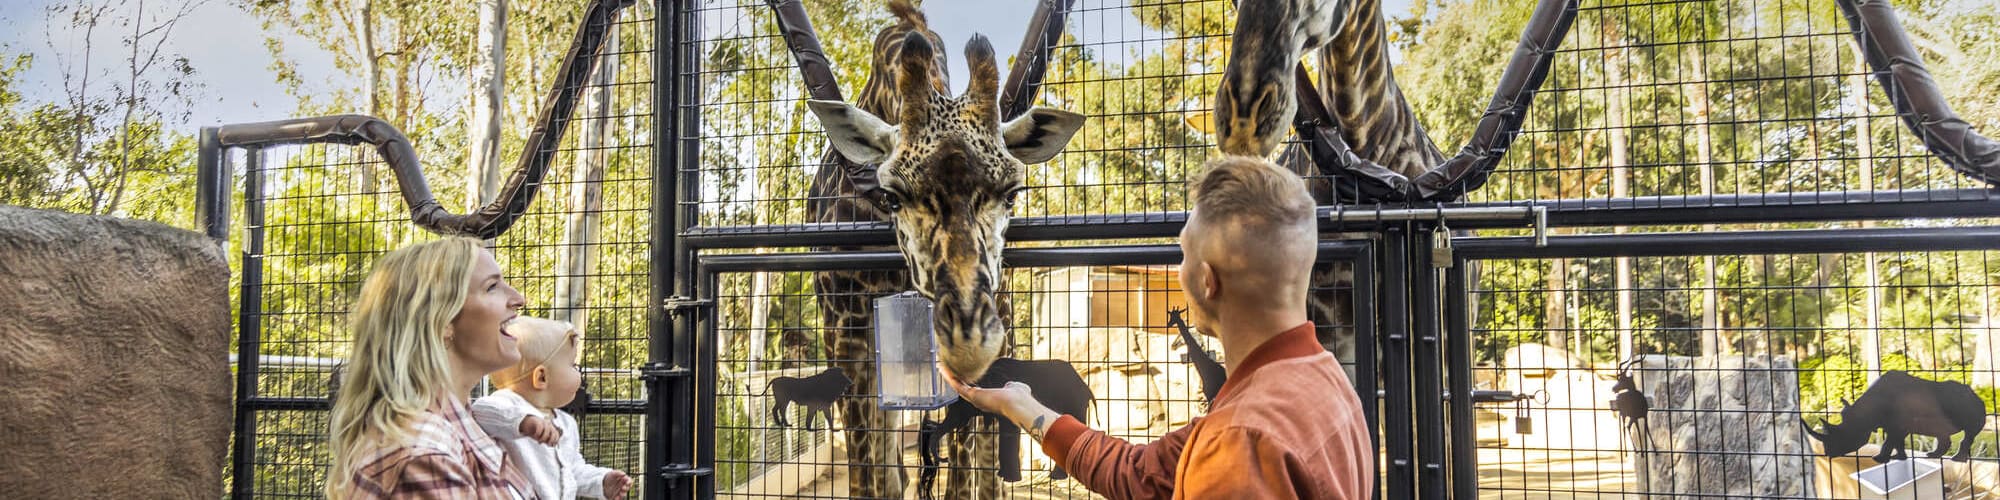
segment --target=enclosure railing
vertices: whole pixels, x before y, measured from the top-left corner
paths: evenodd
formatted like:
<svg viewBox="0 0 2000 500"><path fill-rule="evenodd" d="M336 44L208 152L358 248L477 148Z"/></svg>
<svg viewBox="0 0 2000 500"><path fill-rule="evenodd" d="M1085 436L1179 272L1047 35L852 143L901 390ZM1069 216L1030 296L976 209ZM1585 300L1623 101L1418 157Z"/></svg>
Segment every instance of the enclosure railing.
<svg viewBox="0 0 2000 500"><path fill-rule="evenodd" d="M1359 372L1383 375L1355 379L1388 460L1378 466L1388 498L1470 498L1477 495L1477 451L1472 436L1472 321L1465 301L1477 290L1469 270L1483 259L1615 257L1925 250L2000 250L2000 227L1884 228L1578 235L1550 234L1550 229L1998 218L2000 193L1990 187L1539 199L1479 202L1403 203L1477 186L1520 133L1523 116L1577 12L1577 1L1541 3L1468 150L1445 166L1451 182L1377 180L1390 187L1349 186L1380 202L1319 207L1320 228L1327 233L1368 233L1375 242L1322 242L1322 257L1373 268L1354 277L1356 324L1364 353L1356 361ZM593 402L593 408L645 416L645 498L699 498L717 495L716 477L718 274L753 272L820 272L899 268L905 261L892 251L732 255L709 251L893 244L887 222L698 225L712 180L703 173L718 157L704 157L704 72L708 5L688 0L656 0L651 29L658 43L652 69L650 169L645 259L650 263L644 310L648 363L630 370L645 381L643 398ZM381 120L355 114L203 129L200 139L197 222L211 238L227 239L232 184L229 151L243 151L244 226L237 384L234 497L251 497L258 411L325 409L324 398L273 397L259 392L259 367L298 363L318 368L324 360L271 357L260 351L265 237L266 148L324 142L369 145L393 169L411 224L442 234L498 237L531 208L606 35L602 28L632 1L593 1L544 102L518 166L498 200L470 214L450 214L430 191L410 139ZM1946 104L1884 0L1837 0L1882 92L1889 96L1904 127L1950 168L1989 185L2000 180L2000 145L1970 129ZM1060 248L1009 248L1004 259L1012 267L1167 265L1179 262L1178 251L1169 245L1075 246L1112 240L1174 238L1188 218L1184 210L1152 212L1015 217L1006 235L1012 241L1068 244ZM1075 8L1069 0L1042 0L1006 89L1006 109L1016 113L1032 103ZM807 95L840 98L831 68L804 20L803 2L774 0L781 34L806 72ZM1440 233L1447 230L1532 229L1532 236L1463 238ZM1352 181L1372 176L1334 162L1324 167ZM1316 141L1339 137L1318 129Z"/></svg>

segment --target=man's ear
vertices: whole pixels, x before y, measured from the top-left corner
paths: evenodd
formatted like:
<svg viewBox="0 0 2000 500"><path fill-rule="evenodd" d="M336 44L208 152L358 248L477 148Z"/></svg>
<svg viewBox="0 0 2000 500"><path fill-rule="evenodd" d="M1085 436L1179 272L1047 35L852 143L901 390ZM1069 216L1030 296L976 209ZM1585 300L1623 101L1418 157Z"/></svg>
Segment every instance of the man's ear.
<svg viewBox="0 0 2000 500"><path fill-rule="evenodd" d="M1200 290L1195 291L1204 301L1213 302L1223 293L1223 283L1216 268L1205 262L1198 263L1199 282Z"/></svg>
<svg viewBox="0 0 2000 500"><path fill-rule="evenodd" d="M531 387L537 390L543 390L547 388L548 383L547 368L543 366L537 366L531 371L530 381Z"/></svg>
<svg viewBox="0 0 2000 500"><path fill-rule="evenodd" d="M818 117L826 132L833 147L849 160L859 164L875 164L886 160L894 149L899 139L897 127L889 124L874 115L842 101L808 100L808 106Z"/></svg>

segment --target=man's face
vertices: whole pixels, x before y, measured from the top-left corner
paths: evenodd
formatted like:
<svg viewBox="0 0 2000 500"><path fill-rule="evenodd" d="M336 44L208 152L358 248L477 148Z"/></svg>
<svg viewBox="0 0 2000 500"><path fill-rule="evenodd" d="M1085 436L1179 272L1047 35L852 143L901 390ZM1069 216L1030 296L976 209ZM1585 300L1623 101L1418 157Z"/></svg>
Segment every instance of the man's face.
<svg viewBox="0 0 2000 500"><path fill-rule="evenodd" d="M1189 316L1187 320L1198 332L1211 337L1215 336L1210 326L1213 320L1211 309L1214 301L1208 295L1215 277L1202 251L1207 245L1211 230L1191 211L1189 217L1180 234L1179 241L1183 254L1183 261L1180 268L1180 284L1188 302Z"/></svg>

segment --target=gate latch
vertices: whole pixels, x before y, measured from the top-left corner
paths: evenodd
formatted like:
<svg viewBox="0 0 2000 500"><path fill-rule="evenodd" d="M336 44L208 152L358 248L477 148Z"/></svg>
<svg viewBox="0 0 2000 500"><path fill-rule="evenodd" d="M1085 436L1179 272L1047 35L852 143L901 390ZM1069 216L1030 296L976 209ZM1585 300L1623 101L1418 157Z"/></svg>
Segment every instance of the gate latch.
<svg viewBox="0 0 2000 500"><path fill-rule="evenodd" d="M665 479L688 479L713 475L713 469L708 467L695 467L689 464L669 464L656 471L656 474Z"/></svg>
<svg viewBox="0 0 2000 500"><path fill-rule="evenodd" d="M663 301L664 308L670 313L683 313L692 309L705 308L710 307L714 305L714 301L707 299L699 299L687 296L671 296Z"/></svg>

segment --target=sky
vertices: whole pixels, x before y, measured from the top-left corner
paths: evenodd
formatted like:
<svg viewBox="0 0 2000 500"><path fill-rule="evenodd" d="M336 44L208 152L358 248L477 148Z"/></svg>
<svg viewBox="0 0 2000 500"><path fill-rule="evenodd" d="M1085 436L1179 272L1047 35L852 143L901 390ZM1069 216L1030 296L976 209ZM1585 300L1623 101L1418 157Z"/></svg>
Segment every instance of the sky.
<svg viewBox="0 0 2000 500"><path fill-rule="evenodd" d="M271 79L269 68L274 61L265 48L258 21L228 0L209 0L175 28L164 51L187 56L205 90L198 97L187 121L179 125L189 130L202 126L290 118L297 100ZM17 87L31 103L58 101L62 97L61 66L66 61L73 65L81 46L62 36L67 19L49 19L48 8L62 0L0 0L0 53L32 53L36 59ZM929 0L923 3L932 27L948 45L955 92L963 89L966 79L962 46L976 31L990 38L1003 65L1019 46L1036 3L1031 0ZM305 39L283 33L287 57L296 60L308 93L324 94L342 86L358 86L360 82L332 71L332 56ZM1088 23L1092 32L1127 39L1152 36L1128 15L1106 16L1097 4L1117 4L1120 0L1076 0L1082 13L1071 16L1071 24ZM103 49L117 45L115 34L98 34L99 57L92 65L108 69L119 63L116 53ZM1384 11L1392 15L1407 13L1411 0L1385 0ZM1133 51L1159 46L1156 42L1129 45ZM60 36L55 48L46 41L52 29ZM464 15L475 15L469 7Z"/></svg>
<svg viewBox="0 0 2000 500"><path fill-rule="evenodd" d="M269 74L273 60L265 48L257 19L225 0L209 0L175 28L163 52L182 54L197 71L195 77L207 87L195 103L188 121L181 124L192 132L193 127L288 118L297 103ZM47 41L51 28L63 34L67 18L50 19L45 13L50 5L63 2L52 0L0 0L0 49L8 53L31 52L36 60L21 80L20 90L30 102L60 101L62 95L61 62L80 52L80 45L62 41L53 49ZM347 80L331 70L333 57L302 38L288 37L288 56L298 61L308 89L328 89ZM97 43L100 56L92 64L101 68L122 67L116 52L104 49L117 45L117 37L100 33Z"/></svg>

